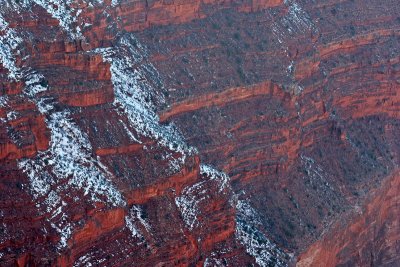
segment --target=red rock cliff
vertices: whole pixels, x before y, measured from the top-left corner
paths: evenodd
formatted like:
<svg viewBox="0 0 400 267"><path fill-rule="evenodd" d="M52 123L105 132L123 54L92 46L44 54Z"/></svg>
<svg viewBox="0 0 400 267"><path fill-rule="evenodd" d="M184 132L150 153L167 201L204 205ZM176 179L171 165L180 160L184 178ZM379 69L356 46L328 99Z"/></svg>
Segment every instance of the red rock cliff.
<svg viewBox="0 0 400 267"><path fill-rule="evenodd" d="M396 134L399 130L399 7L396 1L324 1L320 3L305 1L82 1L6 1L0 9L0 190L0 266L247 266L286 266L299 259L298 266L375 265L396 265L398 261L398 170L400 146Z"/></svg>

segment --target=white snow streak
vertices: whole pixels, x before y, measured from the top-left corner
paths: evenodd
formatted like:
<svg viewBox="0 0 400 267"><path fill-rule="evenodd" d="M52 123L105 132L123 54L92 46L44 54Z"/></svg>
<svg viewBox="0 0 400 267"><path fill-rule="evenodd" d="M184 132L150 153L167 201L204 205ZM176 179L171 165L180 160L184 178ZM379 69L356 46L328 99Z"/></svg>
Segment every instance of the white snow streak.
<svg viewBox="0 0 400 267"><path fill-rule="evenodd" d="M262 225L259 217L256 211L245 201L238 200L236 207L237 208L236 229L235 234L237 239L245 246L247 253L254 257L257 263L261 266L268 266L272 265L277 266L287 266L281 259L287 258L287 255L283 252L264 235L259 229Z"/></svg>

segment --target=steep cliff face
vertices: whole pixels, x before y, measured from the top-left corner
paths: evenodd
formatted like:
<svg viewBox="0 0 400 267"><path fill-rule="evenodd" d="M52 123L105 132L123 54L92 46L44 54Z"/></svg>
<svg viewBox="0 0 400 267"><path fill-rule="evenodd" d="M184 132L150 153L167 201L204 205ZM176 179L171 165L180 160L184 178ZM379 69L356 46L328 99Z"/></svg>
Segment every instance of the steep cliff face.
<svg viewBox="0 0 400 267"><path fill-rule="evenodd" d="M397 101L399 72L398 67L398 11L394 2L362 1L326 1L317 5L304 1L286 1L281 5L259 12L248 14L227 10L212 15L202 20L182 25L150 29L137 34L152 52L151 61L165 78L167 85L167 105L159 111L161 120L176 122L189 142L199 148L201 158L230 174L234 191L243 194L261 214L263 225L274 241L294 252L301 251L321 235L328 225L344 212L350 210L393 172L398 163L397 140L391 136L397 127L399 111Z"/></svg>
<svg viewBox="0 0 400 267"><path fill-rule="evenodd" d="M273 245L262 233L264 250L269 252L255 259L245 251L253 249L253 233L257 228L245 213L241 217L241 228L236 227L238 201L232 189L227 175L200 161L197 150L186 143L174 124L161 123L155 109L164 103L163 84L156 69L148 60L148 53L134 35L124 32L156 24L177 23L197 18L178 9L191 9L194 5L193 13L201 13L199 2L156 4L133 2L118 2L29 1L19 2L5 1L1 9L1 47L0 60L2 64L1 126L1 213L2 217L0 250L1 266L47 266L126 265L143 266L166 265L182 266L193 265L213 266L217 264L244 265L260 261L268 262L273 255L281 255L276 261L286 260L286 255ZM147 22L140 26L132 21L119 25L123 17L143 16L150 16ZM162 13L165 18L157 22L157 15ZM102 26L102 15L108 18ZM90 27L91 18L96 24Z"/></svg>
<svg viewBox="0 0 400 267"><path fill-rule="evenodd" d="M347 266L396 266L400 260L398 252L400 248L398 243L399 237L399 222L398 218L399 210L399 183L398 173L395 172L394 175L383 184L382 188L372 193L371 199L368 199L366 205L358 209L356 214L349 214L347 220L336 223L324 238L314 244L304 253L299 258L298 266L336 266L340 265Z"/></svg>
<svg viewBox="0 0 400 267"><path fill-rule="evenodd" d="M316 4L308 1L109 1L87 0L74 1L6 0L0 6L0 126L0 213L2 217L0 232L0 266L19 266L126 266L285 266L299 260L299 266L367 265L389 265L398 263L398 244L397 174L400 146L396 134L399 130L399 7L395 1L324 1ZM358 208L363 206L361 214L353 215ZM336 222L345 216L343 223Z"/></svg>

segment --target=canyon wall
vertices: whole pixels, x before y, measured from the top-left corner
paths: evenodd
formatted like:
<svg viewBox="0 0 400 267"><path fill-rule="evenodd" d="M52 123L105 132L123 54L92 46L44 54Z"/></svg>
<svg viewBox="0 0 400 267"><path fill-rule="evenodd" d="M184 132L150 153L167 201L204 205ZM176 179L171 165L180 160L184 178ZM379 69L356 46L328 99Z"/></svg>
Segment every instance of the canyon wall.
<svg viewBox="0 0 400 267"><path fill-rule="evenodd" d="M398 166L398 147L392 132L397 132L399 111L397 97L399 84L398 37L399 22L394 1L339 1L325 1L314 5L305 1L287 1L282 5L250 14L227 10L214 14L202 20L180 25L150 29L138 33L139 39L153 51L150 58L167 83L167 104L159 110L161 121L177 123L188 142L199 148L201 158L223 170L231 177L234 191L250 201L262 216L263 226L276 243L294 253L301 252L321 236L330 224L340 218L346 212L363 203L371 190L378 188Z"/></svg>
<svg viewBox="0 0 400 267"><path fill-rule="evenodd" d="M106 1L84 0L74 1L6 0L0 8L0 132L0 215L0 265L9 266L281 266L293 265L306 266L368 265L389 266L398 263L398 169L400 146L396 133L400 130L398 89L400 84L399 7L395 0L301 1L260 0L246 1Z"/></svg>
<svg viewBox="0 0 400 267"><path fill-rule="evenodd" d="M302 254L299 258L298 266L336 266L340 265L345 266L396 266L400 260L397 252L399 251L399 222L398 218L399 198L399 182L398 173L395 172L393 176L384 183L381 188L371 194L371 197L364 206L354 211L355 214L348 214L352 218L348 218L349 223L339 222L332 226L332 230L321 240L312 245L306 252Z"/></svg>

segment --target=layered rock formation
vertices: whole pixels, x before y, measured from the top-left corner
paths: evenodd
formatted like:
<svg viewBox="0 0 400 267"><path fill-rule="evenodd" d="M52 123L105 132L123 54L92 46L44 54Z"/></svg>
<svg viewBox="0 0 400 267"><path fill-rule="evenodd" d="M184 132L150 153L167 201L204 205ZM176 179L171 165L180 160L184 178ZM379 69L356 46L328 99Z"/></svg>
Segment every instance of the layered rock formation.
<svg viewBox="0 0 400 267"><path fill-rule="evenodd" d="M173 32L176 26L144 31L139 36L154 54L152 59L157 69L167 78L169 105L160 111L162 121L174 121L182 130L188 142L199 148L201 157L229 174L235 191L244 193L263 217L263 224L275 242L295 252L303 250L318 237L338 215L358 204L371 189L377 187L397 166L397 149L391 132L397 127L398 49L398 22L394 3L344 1L337 3L328 1L317 5L299 1L288 1L283 5L255 14L244 14L231 11L222 12L203 20L180 26Z"/></svg>
<svg viewBox="0 0 400 267"><path fill-rule="evenodd" d="M78 1L4 0L0 8L0 55L1 69L0 124L1 223L0 238L0 266L236 266L285 266L299 261L300 266L368 265L389 266L398 264L398 242L397 176L400 144L395 136L399 128L398 90L399 86L399 8L396 1L324 1L320 2L267 0L263 1Z"/></svg>
<svg viewBox="0 0 400 267"><path fill-rule="evenodd" d="M333 226L331 231L321 240L312 245L306 252L300 256L298 266L336 266L341 265L346 266L396 266L400 260L397 252L399 251L399 221L398 217L399 211L399 182L398 173L394 173L393 177L390 177L378 191L372 193L371 199L368 200L365 206L355 210L356 214L349 214L348 223L339 222Z"/></svg>

